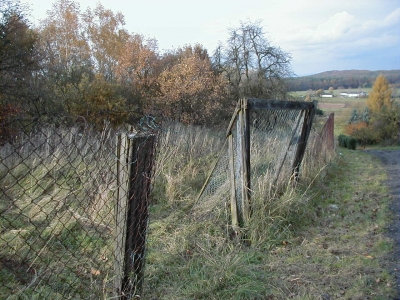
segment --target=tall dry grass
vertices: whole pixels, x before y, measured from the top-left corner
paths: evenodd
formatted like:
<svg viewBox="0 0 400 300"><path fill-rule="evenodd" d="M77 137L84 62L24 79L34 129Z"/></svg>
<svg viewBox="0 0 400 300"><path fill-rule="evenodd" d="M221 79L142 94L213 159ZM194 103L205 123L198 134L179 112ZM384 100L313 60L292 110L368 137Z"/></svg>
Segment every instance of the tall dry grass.
<svg viewBox="0 0 400 300"><path fill-rule="evenodd" d="M306 191L319 175L327 162L318 163L307 156L302 168L300 181L295 184L289 177L279 176L279 182L271 183L274 175L271 163L284 145L279 141L253 141L252 164L255 174L252 178L252 217L243 229L245 241L236 239L230 235L229 183L226 175L221 175L218 194L196 199L225 141L224 131L214 130L202 127L168 124L161 129L158 145L155 178L153 186L148 239L144 291L145 297L157 299L245 299L262 295L266 289L262 285L263 270L256 267L260 253L267 252L295 235L296 229L309 218L308 203L311 197ZM36 277L28 277L33 286L37 285L34 278L48 278L50 269L63 274L68 264L74 271L60 277L89 298L106 298L111 296L113 236L113 218L114 192L116 187L114 131L107 128L100 133L90 129L45 127L36 133L24 136L14 145L6 145L1 148L0 179L2 186L0 209L2 215L1 226L7 229L0 234L0 257L13 257L17 260L34 262L29 267L37 272ZM56 298L68 289L68 284L60 284L60 289L44 284L42 288L49 295ZM9 284L23 295L29 295L29 284L25 285L16 281ZM98 275L90 274L92 270L99 271ZM40 231L33 225L40 224Z"/></svg>
<svg viewBox="0 0 400 300"><path fill-rule="evenodd" d="M272 166L282 153L282 139L256 141L252 139L252 167L256 173L252 177L252 217L242 230L244 239L240 240L231 235L231 225L229 191L227 160L224 153L219 156L221 146L228 152L224 144L225 136L221 133L198 127L187 127L177 124L165 129L160 138L155 185L153 194L154 200L151 216L145 286L144 292L146 297L158 299L185 299L189 298L208 299L228 299L232 298L243 299L260 294L259 281L254 278L258 273L248 261L254 259L253 254L259 251L268 251L292 238L299 227L310 220L309 203L312 197L307 191L309 187L318 177L328 161L306 161L302 168L300 181L296 183L288 176L279 176L278 181L273 182L275 171ZM216 186L211 192L197 199L200 189L218 157L220 161L216 166L220 173L212 174L210 182ZM242 291L238 286L241 282L245 285Z"/></svg>

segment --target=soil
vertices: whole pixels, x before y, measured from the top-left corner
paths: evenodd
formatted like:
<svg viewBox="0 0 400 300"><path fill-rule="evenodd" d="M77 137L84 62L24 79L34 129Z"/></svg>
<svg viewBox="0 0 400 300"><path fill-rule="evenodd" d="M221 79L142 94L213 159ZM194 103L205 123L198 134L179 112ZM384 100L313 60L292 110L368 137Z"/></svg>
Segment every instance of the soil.
<svg viewBox="0 0 400 300"><path fill-rule="evenodd" d="M388 181L387 183L390 189L392 198L393 200L391 208L393 213L393 220L392 224L389 229L389 234L391 238L395 241L395 245L394 256L391 260L391 267L396 277L397 283L397 287L400 296L400 150L367 150L365 151L375 156L379 157L386 169L388 174Z"/></svg>

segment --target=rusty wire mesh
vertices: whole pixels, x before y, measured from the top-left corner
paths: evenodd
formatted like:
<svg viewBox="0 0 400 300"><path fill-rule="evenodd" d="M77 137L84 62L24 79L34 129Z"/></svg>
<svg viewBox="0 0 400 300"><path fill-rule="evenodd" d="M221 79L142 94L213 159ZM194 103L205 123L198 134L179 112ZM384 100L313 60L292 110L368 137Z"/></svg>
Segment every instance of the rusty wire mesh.
<svg viewBox="0 0 400 300"><path fill-rule="evenodd" d="M321 131L317 136L317 140L316 144L313 148L314 157L324 161L324 162L328 162L332 157L334 153L335 148L334 125L334 113L331 113L325 123Z"/></svg>
<svg viewBox="0 0 400 300"><path fill-rule="evenodd" d="M9 119L7 127L19 129L3 136L0 151L0 299L104 299L114 297L125 297L137 292L133 286L127 283L136 281L129 276L137 276L134 269L138 264L126 267L121 258L129 251L130 256L136 249L129 249L126 243L122 246L116 242L116 237L122 231L127 232L126 223L116 223L116 213L119 204L118 200L123 193L132 198L136 194L131 185L118 183L118 163L121 172L125 165L144 158L139 153L152 157L155 150L154 141L143 137L133 150L129 160L120 161L117 155L117 136L126 135L127 131L111 129L108 125L99 131L84 123L60 126L16 119L11 124ZM137 240L139 235L142 245L138 245L143 256L148 214L141 214L148 204L147 196L129 210L130 225L142 230L129 238ZM140 179L141 188L150 189L153 159L146 161L144 168L151 171L147 173L140 167L132 168L130 174L126 174L126 178ZM125 266L125 270L115 267L120 264ZM141 215L140 220L131 219ZM118 275L121 280L116 282Z"/></svg>

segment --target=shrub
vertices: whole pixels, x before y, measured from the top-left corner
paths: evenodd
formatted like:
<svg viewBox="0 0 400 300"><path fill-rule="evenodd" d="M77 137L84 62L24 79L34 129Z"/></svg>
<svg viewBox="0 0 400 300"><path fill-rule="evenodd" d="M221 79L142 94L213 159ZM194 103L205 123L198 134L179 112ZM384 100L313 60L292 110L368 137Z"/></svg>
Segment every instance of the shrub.
<svg viewBox="0 0 400 300"><path fill-rule="evenodd" d="M353 150L355 150L357 145L357 139L353 137L340 134L338 138L339 144L339 146L347 148Z"/></svg>
<svg viewBox="0 0 400 300"><path fill-rule="evenodd" d="M358 122L356 123L349 123L345 128L345 133L350 136L354 136L356 132L360 130L368 127L368 124L365 122Z"/></svg>

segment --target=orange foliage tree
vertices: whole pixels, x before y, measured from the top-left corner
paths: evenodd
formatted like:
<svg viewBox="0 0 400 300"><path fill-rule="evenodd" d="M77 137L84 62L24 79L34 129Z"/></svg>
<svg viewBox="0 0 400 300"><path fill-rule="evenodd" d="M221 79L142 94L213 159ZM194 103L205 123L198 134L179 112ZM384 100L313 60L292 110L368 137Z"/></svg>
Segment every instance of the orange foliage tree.
<svg viewBox="0 0 400 300"><path fill-rule="evenodd" d="M224 105L226 102L226 91L225 93L226 83L222 76L216 75L211 68L211 63L208 58L204 59L194 52L191 56L182 58L179 62L161 73L159 77L159 83L161 96L157 100L157 106L161 111L163 116L169 118L185 123L190 124L216 123L223 117Z"/></svg>

